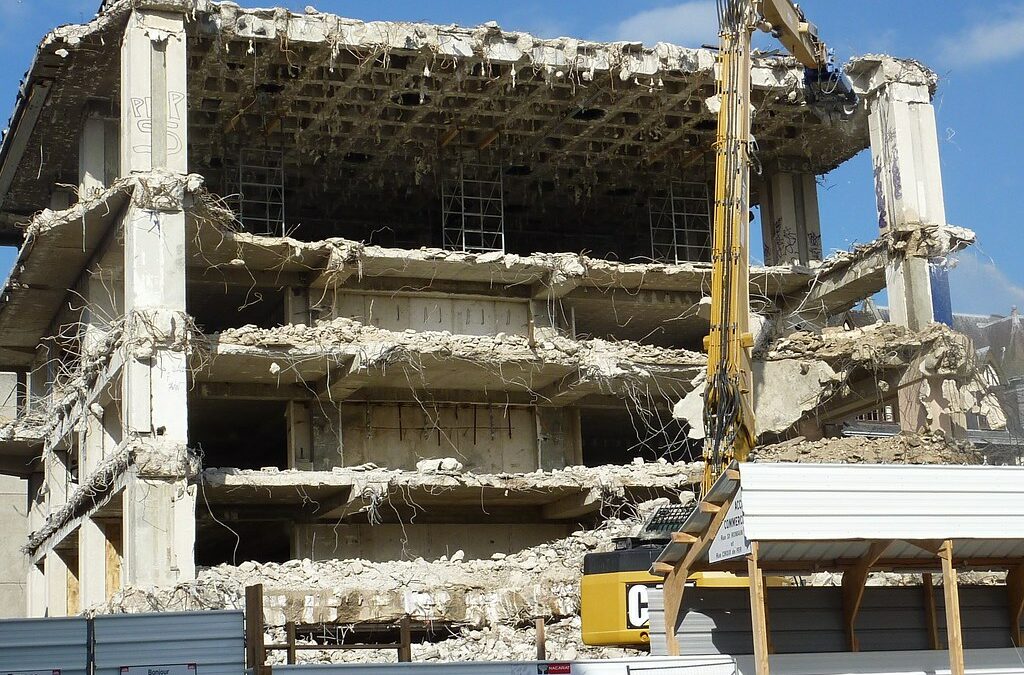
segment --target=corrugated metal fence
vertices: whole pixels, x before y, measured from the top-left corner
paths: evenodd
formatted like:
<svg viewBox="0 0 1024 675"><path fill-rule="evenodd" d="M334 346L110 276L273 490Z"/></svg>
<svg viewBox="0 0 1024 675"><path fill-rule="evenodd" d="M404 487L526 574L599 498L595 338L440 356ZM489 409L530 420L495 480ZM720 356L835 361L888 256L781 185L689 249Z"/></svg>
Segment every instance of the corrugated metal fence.
<svg viewBox="0 0 1024 675"><path fill-rule="evenodd" d="M45 671L60 670L62 675L86 675L88 662L88 621L83 618L56 618L52 619L24 619L0 621L0 671Z"/></svg>
<svg viewBox="0 0 1024 675"><path fill-rule="evenodd" d="M244 646L243 613L239 611L207 611L203 612L108 615L92 619L76 618L29 619L0 621L0 671L45 671L60 670L62 675L120 675L121 667L161 665L195 664L199 675L239 675L244 672Z"/></svg>
<svg viewBox="0 0 1024 675"><path fill-rule="evenodd" d="M847 650L847 640L842 620L842 593L839 587L777 587L766 589L772 643L776 654L803 652L843 652ZM748 589L733 589L688 587L683 596L682 616L676 631L681 653L745 655L752 652ZM862 652L883 651L926 650L930 649L923 588L917 587L867 587L857 622L857 637ZM964 646L969 649L1012 648L1006 586L966 586L960 588L962 630ZM652 654L665 654L663 597L660 591L649 595ZM946 644L944 600L941 588L934 588L939 644Z"/></svg>

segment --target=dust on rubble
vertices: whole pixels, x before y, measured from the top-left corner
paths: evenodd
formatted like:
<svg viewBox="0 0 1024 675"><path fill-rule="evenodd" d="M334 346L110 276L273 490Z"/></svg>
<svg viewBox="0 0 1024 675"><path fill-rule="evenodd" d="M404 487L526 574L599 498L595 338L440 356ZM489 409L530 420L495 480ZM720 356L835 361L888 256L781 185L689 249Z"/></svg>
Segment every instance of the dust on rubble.
<svg viewBox="0 0 1024 675"><path fill-rule="evenodd" d="M377 562L362 560L292 560L282 563L245 562L237 566L224 564L199 570L196 580L167 588L127 588L88 612L92 614L243 608L245 586L263 583L265 596L264 611L273 641L279 644L284 620L302 621L302 598L322 592L333 599L339 614L332 623L340 625L362 622L391 623L411 611L412 619L449 626L451 639L414 646L414 661L505 660L534 659L536 652L533 618L546 618L549 658L603 658L638 652L583 646L579 625L579 587L585 553L612 550L614 538L631 535L653 510L668 503L666 498L634 505L629 513L607 519L597 529L579 530L565 538L507 555L498 553L488 560L465 560L459 552L434 561L416 560ZM394 659L394 652L302 650L302 662L321 663ZM298 605L283 607L275 602L297 592ZM289 616L284 613L297 607L300 616ZM431 602L415 604L427 597ZM368 610L373 616L359 615Z"/></svg>
<svg viewBox="0 0 1024 675"><path fill-rule="evenodd" d="M938 433L904 434L881 438L858 437L827 438L811 442L801 437L776 444L759 447L751 454L751 461L768 462L894 464L940 464L955 465L984 463L984 457L969 443L948 438Z"/></svg>

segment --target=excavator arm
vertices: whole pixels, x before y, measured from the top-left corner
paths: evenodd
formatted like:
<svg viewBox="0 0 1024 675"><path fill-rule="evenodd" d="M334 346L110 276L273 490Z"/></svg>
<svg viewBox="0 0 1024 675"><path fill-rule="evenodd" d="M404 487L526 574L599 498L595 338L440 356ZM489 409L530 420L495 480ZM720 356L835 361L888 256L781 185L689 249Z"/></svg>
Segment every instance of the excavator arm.
<svg viewBox="0 0 1024 675"><path fill-rule="evenodd" d="M819 102L829 97L848 103L852 92L842 76L833 70L829 48L818 38L816 27L808 21L799 6L789 0L718 0L720 31L719 73L717 89L720 100L717 129L715 203L712 251L711 326L705 342L708 358L704 412L705 433L703 495L733 461L745 461L756 440L752 394L753 386L750 362L753 339L749 331L749 187L752 146L751 127L751 46L753 31L759 28L773 34L805 66L808 89Z"/></svg>

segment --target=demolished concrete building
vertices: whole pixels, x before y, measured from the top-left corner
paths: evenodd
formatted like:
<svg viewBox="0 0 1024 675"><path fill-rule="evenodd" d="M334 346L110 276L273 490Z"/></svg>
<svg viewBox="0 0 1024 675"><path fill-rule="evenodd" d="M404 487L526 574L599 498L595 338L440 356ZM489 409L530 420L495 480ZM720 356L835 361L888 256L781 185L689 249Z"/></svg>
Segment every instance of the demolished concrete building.
<svg viewBox="0 0 1024 675"><path fill-rule="evenodd" d="M107 607L155 589L195 588L197 571L246 561L250 570L352 558L385 565L419 559L498 560L569 538L643 501L686 499L699 477L699 443L674 408L700 386L708 288L716 98L714 50L534 37L500 29L350 20L312 10L252 9L206 0L110 0L90 24L57 28L39 46L0 152L0 239L22 247L0 303L0 368L19 374L19 416L0 430L0 469L28 480L29 511L27 613L54 616ZM850 111L824 110L810 99L801 68L792 59L762 54L753 70L760 179L753 194L763 220L765 265L751 270L751 293L762 321L760 404L776 409L765 438L819 437L825 425L897 401L907 428L955 434L967 413L998 415L973 383L973 349L957 349L962 337L933 325L929 272L937 261L974 241L972 232L945 223L932 104L937 78L918 63L871 55L847 66L862 101ZM436 595L407 586L385 603L356 582L348 595L307 592L291 583L279 606L281 620L374 623L403 613L452 624L573 615L570 587L543 599L516 597L512 614L489 618L460 599L445 613ZM823 252L815 180L870 147L881 229L877 241L826 257ZM893 316L876 348L821 332L831 319L887 287Z"/></svg>

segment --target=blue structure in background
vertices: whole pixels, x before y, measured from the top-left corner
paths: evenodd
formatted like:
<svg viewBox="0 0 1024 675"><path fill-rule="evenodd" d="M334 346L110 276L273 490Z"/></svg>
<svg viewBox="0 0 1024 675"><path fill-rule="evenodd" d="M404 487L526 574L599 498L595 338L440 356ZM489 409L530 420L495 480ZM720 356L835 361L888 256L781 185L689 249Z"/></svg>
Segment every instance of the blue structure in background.
<svg viewBox="0 0 1024 675"><path fill-rule="evenodd" d="M931 264L930 269L930 277L933 311L935 321L953 327L953 316L948 269L942 264Z"/></svg>

